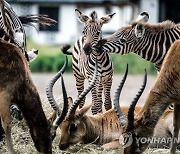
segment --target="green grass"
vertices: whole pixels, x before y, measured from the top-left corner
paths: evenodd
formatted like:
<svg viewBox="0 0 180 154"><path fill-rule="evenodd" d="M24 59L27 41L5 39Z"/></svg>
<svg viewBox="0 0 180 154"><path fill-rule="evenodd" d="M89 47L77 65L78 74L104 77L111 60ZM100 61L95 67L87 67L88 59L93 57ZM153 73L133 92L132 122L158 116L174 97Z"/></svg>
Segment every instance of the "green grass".
<svg viewBox="0 0 180 154"><path fill-rule="evenodd" d="M32 42L29 38L27 43L28 45L28 50L35 48L39 50L39 54L35 61L33 61L30 65L32 73L33 72L57 72L62 66L64 62L65 56L60 50L60 45L58 46L54 46L40 45L33 42ZM115 54L111 54L112 59L115 73L123 73L128 62L129 66L129 73L132 74L142 74L144 73L144 69L147 69L147 72L150 74L154 74L157 72L156 71L152 63L148 62L137 55L132 53L125 55ZM67 72L72 72L72 63L71 56L68 56L69 62L67 70Z"/></svg>
<svg viewBox="0 0 180 154"><path fill-rule="evenodd" d="M32 49L33 48L38 49L39 51L39 55L42 56L47 56L51 57L59 55L61 53L60 46L55 46L41 45L34 42L30 39L27 39L27 47L28 51Z"/></svg>

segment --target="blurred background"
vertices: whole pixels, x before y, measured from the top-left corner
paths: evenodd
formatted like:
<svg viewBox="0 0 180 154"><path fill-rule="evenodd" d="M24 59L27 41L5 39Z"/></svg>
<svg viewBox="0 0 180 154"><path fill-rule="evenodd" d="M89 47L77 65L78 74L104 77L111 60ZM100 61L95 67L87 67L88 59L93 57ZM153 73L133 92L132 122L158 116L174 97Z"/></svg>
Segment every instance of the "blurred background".
<svg viewBox="0 0 180 154"><path fill-rule="evenodd" d="M64 62L65 56L61 53L60 48L63 44L67 43L74 44L74 43L82 33L83 24L78 21L75 11L76 8L87 14L88 14L94 10L98 13L98 17L115 12L116 14L111 21L102 27L103 35L104 36L110 35L119 28L128 24L137 17L139 13L143 11L147 11L150 16L149 23L155 23L160 22L166 20L171 20L177 24L180 20L180 0L6 0L10 3L14 10L18 15L37 14L46 14L57 21L57 24L50 27L39 27L39 25L35 25L36 28L28 27L26 29L28 50L35 48L39 50L39 56L30 65L31 70L33 73L33 77L35 82L38 86L40 91L45 95L45 87L50 78L60 69ZM125 98L124 102L128 102L129 95L135 95L136 92L142 81L144 70L146 67L149 77L148 87L147 93L154 81L156 75L156 71L153 65L134 54L123 55L119 55L111 54L112 56L115 73L113 84L116 86L111 89L115 90L117 85L121 78L118 74L124 72L126 64L129 63L129 71L132 76L130 78L127 82L126 92L127 101ZM73 77L66 76L67 83L70 86L69 91L76 96L75 82ZM71 56L68 56L69 60L69 63L67 71L72 75ZM146 93L143 97L142 102L144 102L146 95Z"/></svg>
<svg viewBox="0 0 180 154"><path fill-rule="evenodd" d="M28 42L27 44L29 49L34 48L38 49L40 54L38 58L30 65L32 72L56 72L62 66L64 58L60 51L60 46L65 43L70 43L73 45L75 41L81 35L82 31L83 24L78 21L76 14L74 10L77 8L88 15L93 10L97 11L99 17L115 12L116 14L113 18L110 23L104 25L102 29L104 37L111 34L119 28L128 24L137 17L140 12L145 11L149 12L150 18L149 23L156 23L168 19L173 21L177 23L180 21L180 1L178 0L7 0L12 6L15 11L18 15L35 14L46 14L57 21L57 24L49 27L40 27L36 24L36 28L26 28L27 38L28 36ZM153 65L149 63L135 55L130 54L122 56L118 55L112 55L114 65L115 73L123 72L127 62L131 65L130 73L135 74L143 73L144 67L148 70L150 74L155 74L155 70ZM70 62L68 69L69 72L71 72L71 64Z"/></svg>

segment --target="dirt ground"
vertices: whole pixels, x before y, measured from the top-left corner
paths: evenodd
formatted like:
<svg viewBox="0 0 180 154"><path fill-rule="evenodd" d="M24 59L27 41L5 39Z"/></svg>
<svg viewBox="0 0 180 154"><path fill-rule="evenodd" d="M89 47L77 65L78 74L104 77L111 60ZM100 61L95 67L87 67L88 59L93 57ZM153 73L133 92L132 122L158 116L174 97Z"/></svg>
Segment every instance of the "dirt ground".
<svg viewBox="0 0 180 154"><path fill-rule="evenodd" d="M28 128L24 120L20 121L14 120L12 124L12 134L14 145L15 151L16 149L17 154L37 154L37 150L35 148L29 133ZM58 129L56 138L55 139L53 143L53 154L73 154L71 153L82 154L122 154L122 149L110 150L103 150L100 146L92 144L77 144L64 151L59 150L58 146L59 140L59 129ZM143 75L139 75L133 76L129 75L127 81L123 90L121 99L122 105L129 105L139 88L142 83L143 77ZM51 115L51 111L49 110L52 110L47 102L46 93L46 88L47 84L54 74L39 74L33 73L32 76L34 82L41 96L42 101L44 110L47 115ZM64 76L65 82L65 84L67 88L68 95L74 97L72 98L76 98L77 94L75 84L75 80L72 74L65 74ZM143 104L148 93L155 79L155 76L148 76L148 81L146 89L144 93L139 102L139 105L143 105ZM152 149L148 148L144 153L145 154L168 154L170 150L166 149ZM114 92L117 86L122 78L122 75L115 75L114 78L112 89L112 97L114 94ZM61 93L60 82L61 81L58 81L54 89L55 98L58 99L62 97ZM0 154L6 154L7 152L7 146L3 144L5 142L1 142L0 145ZM91 95L89 94L86 102L91 102ZM177 154L180 154L178 151Z"/></svg>
<svg viewBox="0 0 180 154"><path fill-rule="evenodd" d="M139 89L143 81L143 75L128 75L126 82L122 91L121 97L120 98L120 102L122 105L123 106L128 106L131 102L135 96ZM46 87L49 81L55 74L56 73L50 74L38 73L34 73L31 75L35 85L36 85L42 100L47 100L46 93ZM68 96L70 96L74 98L75 100L77 97L77 92L75 83L75 79L73 75L74 74L69 74L65 73L64 75L65 85L67 90ZM143 105L145 101L147 95L155 80L155 77L157 76L148 75L146 88L138 103L138 105ZM113 100L115 89L116 91L117 86L120 82L122 78L122 75L120 75L116 74L115 76L114 74L113 80L111 96L112 100ZM54 87L54 95L56 99L58 99L62 98L61 87L61 85L60 80L58 80ZM91 102L91 93L89 93L86 98L86 102L89 103ZM85 82L85 87L87 87L87 82Z"/></svg>

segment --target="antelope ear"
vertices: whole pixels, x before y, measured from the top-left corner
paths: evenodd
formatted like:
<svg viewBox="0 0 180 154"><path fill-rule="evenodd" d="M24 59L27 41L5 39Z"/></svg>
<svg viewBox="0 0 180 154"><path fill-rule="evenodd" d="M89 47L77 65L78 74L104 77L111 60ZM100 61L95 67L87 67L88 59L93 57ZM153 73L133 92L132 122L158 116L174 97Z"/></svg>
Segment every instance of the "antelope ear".
<svg viewBox="0 0 180 154"><path fill-rule="evenodd" d="M73 101L72 97L68 97L68 103L69 107L71 107L73 103Z"/></svg>
<svg viewBox="0 0 180 154"><path fill-rule="evenodd" d="M100 18L100 22L102 25L108 23L116 13L112 13L114 14L110 14Z"/></svg>
<svg viewBox="0 0 180 154"><path fill-rule="evenodd" d="M87 111L91 108L92 104L88 104L90 105L87 105L83 107L80 109L79 108L78 115L84 116L83 115L87 113Z"/></svg>
<svg viewBox="0 0 180 154"><path fill-rule="evenodd" d="M50 118L49 117L48 122L52 125L58 114L57 111L54 111Z"/></svg>
<svg viewBox="0 0 180 154"><path fill-rule="evenodd" d="M89 18L90 17L86 15L77 9L74 10L78 13L78 18L80 22L84 23L87 22L87 21Z"/></svg>
<svg viewBox="0 0 180 154"><path fill-rule="evenodd" d="M134 30L135 36L138 38L142 38L144 34L145 30L145 28L143 24L137 24L136 26L135 24Z"/></svg>
<svg viewBox="0 0 180 154"><path fill-rule="evenodd" d="M139 14L135 21L148 22L149 18L149 14L147 12L143 12Z"/></svg>

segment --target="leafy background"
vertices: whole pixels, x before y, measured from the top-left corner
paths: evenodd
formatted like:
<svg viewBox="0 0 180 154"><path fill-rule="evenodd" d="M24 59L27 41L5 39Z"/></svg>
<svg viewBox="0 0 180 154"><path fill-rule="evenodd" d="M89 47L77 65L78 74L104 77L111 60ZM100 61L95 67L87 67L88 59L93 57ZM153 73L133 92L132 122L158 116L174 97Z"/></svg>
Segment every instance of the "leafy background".
<svg viewBox="0 0 180 154"><path fill-rule="evenodd" d="M57 72L62 66L64 62L65 56L60 50L61 46L52 46L40 45L33 42L32 42L29 38L27 43L28 45L28 51L33 48L37 49L39 50L39 54L37 58L32 63L31 61L30 67L32 72ZM154 67L151 63L146 61L137 55L132 53L125 55L115 54L111 54L112 59L115 73L123 73L125 69L127 62L129 65L129 73L132 74L142 74L144 73L144 69L146 68L149 74L155 74L156 72L155 68ZM69 62L68 65L67 72L72 72L72 64L71 57L69 54L68 58Z"/></svg>

